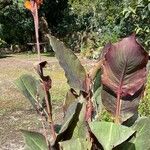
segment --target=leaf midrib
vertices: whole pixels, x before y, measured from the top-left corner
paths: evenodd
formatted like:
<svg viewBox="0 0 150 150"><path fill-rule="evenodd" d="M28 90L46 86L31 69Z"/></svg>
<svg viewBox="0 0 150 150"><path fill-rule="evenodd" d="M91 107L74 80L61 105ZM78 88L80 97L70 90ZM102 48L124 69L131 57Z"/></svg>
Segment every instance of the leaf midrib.
<svg viewBox="0 0 150 150"><path fill-rule="evenodd" d="M41 150L43 150L41 146L40 148L40 145L37 143L36 142L33 138L30 137L30 140Z"/></svg>
<svg viewBox="0 0 150 150"><path fill-rule="evenodd" d="M111 144L111 134L112 136L111 132L112 134L113 125L112 123L110 127L109 134L108 143L105 150L110 150Z"/></svg>
<svg viewBox="0 0 150 150"><path fill-rule="evenodd" d="M25 87L28 92L34 100L36 102L35 96L29 91L23 79L21 77L21 80Z"/></svg>

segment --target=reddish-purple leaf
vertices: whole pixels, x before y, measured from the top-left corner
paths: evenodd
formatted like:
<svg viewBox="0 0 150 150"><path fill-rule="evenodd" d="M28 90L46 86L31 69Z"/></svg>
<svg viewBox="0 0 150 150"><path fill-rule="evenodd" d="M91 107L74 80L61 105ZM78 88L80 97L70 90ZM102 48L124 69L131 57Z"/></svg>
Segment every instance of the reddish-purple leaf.
<svg viewBox="0 0 150 150"><path fill-rule="evenodd" d="M136 40L135 35L132 35L114 44L107 45L106 49L105 50L106 53L104 54L105 60L102 67L103 69L102 79L102 83L104 86L102 94L102 99L105 106L107 110L109 110L112 114L116 116L116 121L117 123L120 119L123 121L127 119L133 115L137 109L138 104L140 99L143 92L143 88L146 82L147 74L146 67L148 60L148 54L143 48ZM122 112L130 114L126 116L126 114L124 114L124 118Z"/></svg>
<svg viewBox="0 0 150 150"><path fill-rule="evenodd" d="M89 76L86 73L85 69L81 64L78 58L71 50L66 47L64 43L63 43L53 36L50 36L50 43L52 47L55 52L57 58L61 66L64 70L65 71L65 75L71 88L76 89L74 90L84 91L88 93L89 91L89 87L91 83L90 80Z"/></svg>

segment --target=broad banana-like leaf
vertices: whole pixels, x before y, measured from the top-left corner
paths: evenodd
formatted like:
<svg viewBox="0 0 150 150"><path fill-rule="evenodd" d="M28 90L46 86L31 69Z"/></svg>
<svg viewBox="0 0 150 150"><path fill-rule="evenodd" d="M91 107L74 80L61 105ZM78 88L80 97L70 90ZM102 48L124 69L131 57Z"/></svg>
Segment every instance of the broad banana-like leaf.
<svg viewBox="0 0 150 150"><path fill-rule="evenodd" d="M111 122L105 122L101 121L103 122L92 122L89 124L91 131L97 139L99 143L103 146L104 150L112 150L112 148L113 148L127 140L129 137L135 133L135 131L128 127L121 125L116 124Z"/></svg>
<svg viewBox="0 0 150 150"><path fill-rule="evenodd" d="M79 60L75 54L69 49L60 41L54 37L52 36L50 36L50 43L52 47L55 52L57 58L62 68L64 69L67 80L68 78L68 83L70 86L72 88L81 91L79 90L87 92L88 90L86 80L86 73L84 68L81 64Z"/></svg>
<svg viewBox="0 0 150 150"><path fill-rule="evenodd" d="M55 144L56 143L63 140L70 140L72 138L86 138L86 136L88 133L87 126L85 125L87 125L85 120L86 106L85 100L81 95L77 100L70 105L66 113L64 120L64 122L57 136L56 140Z"/></svg>
<svg viewBox="0 0 150 150"><path fill-rule="evenodd" d="M33 106L35 108L37 108L36 102L37 98L37 95L41 101L42 100L44 99L44 91L40 84L38 80L36 80L33 76L25 74L26 75L23 75L15 81L16 86L19 88L24 95L30 102Z"/></svg>
<svg viewBox="0 0 150 150"><path fill-rule="evenodd" d="M116 123L117 122L122 122L133 116L137 111L140 99L143 94L143 92L147 77L147 73L146 66L148 62L148 54L143 48L136 40L136 39L135 35L131 35L114 44L109 44L104 51L106 52L104 55L105 60L103 63L102 70L103 68L102 79L103 88L102 95L102 99L103 103L107 110L115 116Z"/></svg>
<svg viewBox="0 0 150 150"><path fill-rule="evenodd" d="M67 110L70 105L76 100L77 100L78 95L77 95L76 91L72 90L74 89L69 89L69 90L66 95L66 97L63 103L63 110L65 114Z"/></svg>
<svg viewBox="0 0 150 150"><path fill-rule="evenodd" d="M80 100L79 101L82 105L82 107L78 117L78 120L75 128L74 129L73 133L72 138L87 138L89 136L88 131L87 124L85 118L86 120L85 116L87 107L86 109L86 103L85 99L81 96L80 95Z"/></svg>
<svg viewBox="0 0 150 150"><path fill-rule="evenodd" d="M94 81L93 90L93 92L97 92L96 91L100 86L101 88L101 73L102 73L101 69L99 69L96 74Z"/></svg>
<svg viewBox="0 0 150 150"><path fill-rule="evenodd" d="M78 101L73 102L71 105L70 105L68 109L65 117L63 122L62 127L60 131L60 133L63 132L67 129L69 125L72 121L72 120L76 114L76 111L78 111L78 107L80 106L80 102L79 104ZM79 110L80 112L80 109Z"/></svg>
<svg viewBox="0 0 150 150"><path fill-rule="evenodd" d="M28 131L24 130L21 130L25 139L26 146L26 150L48 150L48 148L45 138L42 134L35 132Z"/></svg>
<svg viewBox="0 0 150 150"><path fill-rule="evenodd" d="M58 142L59 142L63 140L70 140L73 134L73 132L78 120L78 117L82 107L82 104L77 101L79 100L77 100L74 102L69 106L64 119L63 123L59 132L57 136L56 140L54 144L56 146Z"/></svg>
<svg viewBox="0 0 150 150"><path fill-rule="evenodd" d="M102 106L101 93L102 90L101 77L102 70L100 69L98 69L95 76L94 80L93 91L93 103L95 108L95 112L97 116L100 115L100 114L102 110Z"/></svg>
<svg viewBox="0 0 150 150"><path fill-rule="evenodd" d="M98 116L97 117L101 114L103 106L101 96L102 87L100 87L94 92L93 97L93 103L95 107L96 114L94 114Z"/></svg>
<svg viewBox="0 0 150 150"><path fill-rule="evenodd" d="M146 118L148 117L143 117L139 119L138 119L132 127L136 132L135 137L134 135L131 139L117 147L116 150L120 150L118 149L125 150L142 150L140 149L149 150L150 148L150 117Z"/></svg>
<svg viewBox="0 0 150 150"><path fill-rule="evenodd" d="M88 139L82 138L78 138L76 139L72 139L67 141L61 142L59 143L60 147L64 150L91 150L92 146L92 142Z"/></svg>

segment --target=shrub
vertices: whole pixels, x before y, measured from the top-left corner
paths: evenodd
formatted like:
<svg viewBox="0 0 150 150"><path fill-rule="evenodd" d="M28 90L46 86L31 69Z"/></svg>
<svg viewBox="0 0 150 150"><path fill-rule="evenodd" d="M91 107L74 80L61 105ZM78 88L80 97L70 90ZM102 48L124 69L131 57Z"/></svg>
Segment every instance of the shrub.
<svg viewBox="0 0 150 150"><path fill-rule="evenodd" d="M140 115L145 116L150 116L150 76L149 74L147 83L144 96L141 101L139 108L139 111Z"/></svg>

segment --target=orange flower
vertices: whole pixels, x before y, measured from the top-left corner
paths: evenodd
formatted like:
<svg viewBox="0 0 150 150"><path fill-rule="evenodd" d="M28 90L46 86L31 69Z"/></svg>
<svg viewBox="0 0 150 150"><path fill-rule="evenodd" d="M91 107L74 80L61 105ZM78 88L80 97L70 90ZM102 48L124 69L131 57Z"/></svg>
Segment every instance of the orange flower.
<svg viewBox="0 0 150 150"><path fill-rule="evenodd" d="M25 8L29 9L30 11L32 8L32 6L30 0L26 0L24 4Z"/></svg>
<svg viewBox="0 0 150 150"><path fill-rule="evenodd" d="M40 7L40 6L43 2L43 0L25 0L24 6L26 6L24 7L30 10L32 10L32 6L33 7L31 3L31 1L34 3L36 3L38 8Z"/></svg>

